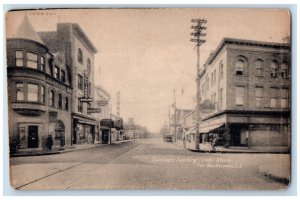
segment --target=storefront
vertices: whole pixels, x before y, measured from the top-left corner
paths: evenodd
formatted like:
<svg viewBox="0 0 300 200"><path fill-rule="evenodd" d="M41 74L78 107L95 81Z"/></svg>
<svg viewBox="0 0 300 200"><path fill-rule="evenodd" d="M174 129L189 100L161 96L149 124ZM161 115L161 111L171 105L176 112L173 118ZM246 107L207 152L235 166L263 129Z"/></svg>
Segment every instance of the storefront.
<svg viewBox="0 0 300 200"><path fill-rule="evenodd" d="M81 117L82 116L73 115L73 127L72 144L87 144L85 143L91 144L95 142L96 133L96 129L95 131L97 125L95 120L87 118Z"/></svg>

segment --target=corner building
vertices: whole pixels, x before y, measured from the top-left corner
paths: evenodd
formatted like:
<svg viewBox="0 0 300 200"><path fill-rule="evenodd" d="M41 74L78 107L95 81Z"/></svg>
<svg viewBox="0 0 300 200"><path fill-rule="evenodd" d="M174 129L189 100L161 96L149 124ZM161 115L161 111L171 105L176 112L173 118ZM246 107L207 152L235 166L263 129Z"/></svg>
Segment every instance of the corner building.
<svg viewBox="0 0 300 200"><path fill-rule="evenodd" d="M61 148L71 145L71 102L72 92L70 82L70 71L67 65L63 61L61 53L52 54L48 48L35 31L29 21L28 17L25 16L14 37L7 39L7 72L8 94L9 135L10 147L16 146L20 149L26 149L33 150L46 148L46 143L48 134L52 135L54 142L54 148Z"/></svg>
<svg viewBox="0 0 300 200"><path fill-rule="evenodd" d="M200 141L204 142L211 138L210 136L219 138L219 144L227 146L268 147L281 147L290 148L290 82L290 44L284 43L274 43L226 38L224 38L214 52L210 55L205 64L200 70L200 105L201 109L200 134Z"/></svg>
<svg viewBox="0 0 300 200"><path fill-rule="evenodd" d="M97 51L93 45L79 25L75 23L57 23L57 31L45 32L39 32L40 36L50 49L54 52L61 52L65 55L65 59L67 66L70 66L71 76L70 75L72 90L72 144L94 143L96 133L97 121L93 114L88 112L88 108L93 108L94 106L93 98L94 90L94 55Z"/></svg>

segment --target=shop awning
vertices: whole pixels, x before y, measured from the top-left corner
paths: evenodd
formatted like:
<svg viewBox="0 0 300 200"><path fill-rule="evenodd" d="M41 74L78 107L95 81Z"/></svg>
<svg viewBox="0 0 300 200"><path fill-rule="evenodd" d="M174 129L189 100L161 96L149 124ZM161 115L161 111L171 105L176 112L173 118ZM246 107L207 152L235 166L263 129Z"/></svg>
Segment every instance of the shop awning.
<svg viewBox="0 0 300 200"><path fill-rule="evenodd" d="M221 124L219 124L206 127L200 127L199 132L202 133L206 133L213 132L215 130L220 128L226 124L223 123Z"/></svg>
<svg viewBox="0 0 300 200"><path fill-rule="evenodd" d="M195 127L191 127L193 128L188 129L187 133L186 131L185 134L189 134L194 133L195 135Z"/></svg>

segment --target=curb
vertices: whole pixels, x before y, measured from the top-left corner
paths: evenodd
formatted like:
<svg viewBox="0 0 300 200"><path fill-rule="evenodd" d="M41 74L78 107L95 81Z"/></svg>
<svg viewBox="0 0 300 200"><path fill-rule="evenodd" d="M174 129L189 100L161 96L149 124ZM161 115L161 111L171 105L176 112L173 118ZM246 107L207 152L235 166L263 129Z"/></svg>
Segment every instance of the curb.
<svg viewBox="0 0 300 200"><path fill-rule="evenodd" d="M55 151L51 152L47 152L32 154L13 154L9 155L10 158L15 157L22 157L39 156L50 155L57 154L61 154L75 151L84 150L88 149L93 148L104 146L108 146L109 144L97 144L93 146L89 146L84 148L75 149L77 148L72 149L68 149ZM111 145L119 144L127 142L131 142L135 140L127 140L125 141L119 141L115 143L112 143Z"/></svg>

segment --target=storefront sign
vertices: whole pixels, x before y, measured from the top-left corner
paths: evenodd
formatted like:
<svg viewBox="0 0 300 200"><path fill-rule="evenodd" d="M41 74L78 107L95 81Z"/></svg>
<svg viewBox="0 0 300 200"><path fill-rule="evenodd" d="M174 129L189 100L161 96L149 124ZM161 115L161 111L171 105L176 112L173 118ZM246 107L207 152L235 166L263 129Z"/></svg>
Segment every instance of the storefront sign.
<svg viewBox="0 0 300 200"><path fill-rule="evenodd" d="M98 100L97 102L97 106L104 106L108 105L108 100Z"/></svg>
<svg viewBox="0 0 300 200"><path fill-rule="evenodd" d="M90 113L101 113L101 108L87 108L87 112Z"/></svg>
<svg viewBox="0 0 300 200"><path fill-rule="evenodd" d="M83 97L79 99L81 100L79 101L84 102L93 102L93 99L90 97Z"/></svg>

